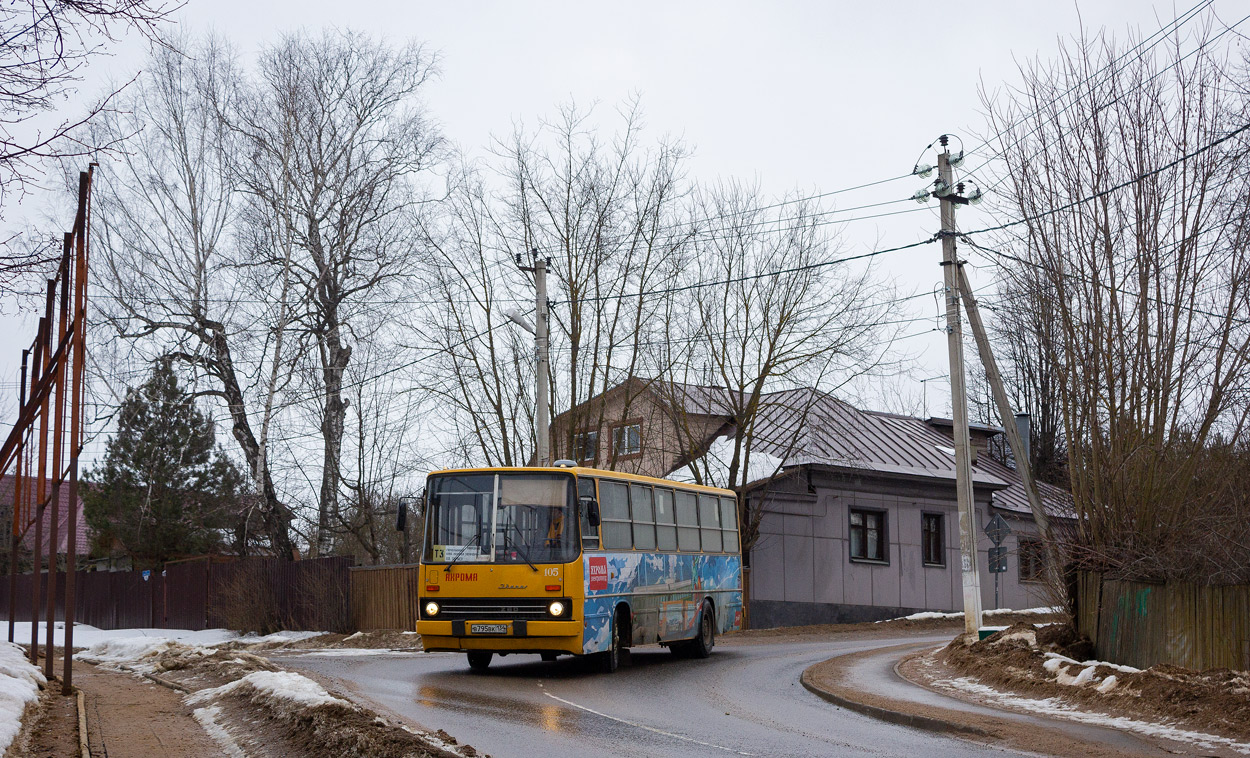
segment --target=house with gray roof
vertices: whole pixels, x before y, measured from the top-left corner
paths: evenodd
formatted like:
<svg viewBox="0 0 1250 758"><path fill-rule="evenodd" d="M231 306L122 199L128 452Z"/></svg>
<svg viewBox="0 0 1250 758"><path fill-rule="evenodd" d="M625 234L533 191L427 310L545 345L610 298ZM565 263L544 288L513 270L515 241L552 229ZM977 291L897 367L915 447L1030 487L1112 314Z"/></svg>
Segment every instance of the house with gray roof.
<svg viewBox="0 0 1250 758"><path fill-rule="evenodd" d="M750 623L757 628L803 624L871 621L925 611L962 611L962 598L952 421L861 410L818 390L806 388L761 394L754 399L738 397L720 388L642 382L613 388L582 408L582 417L594 419L579 432L570 426L575 414L563 414L552 423L558 454L561 438L579 440L578 460L655 476L721 482L736 447L739 467L745 470L743 524L753 518L758 534L745 559L749 569ZM984 607L1027 608L1053 604L1043 580L1045 556L1019 474L994 449L1005 449L999 428L974 424L971 433L979 566ZM997 515L1008 524L1006 572L989 574L988 552L992 544L982 529ZM1047 512L1060 522L1072 516L1066 492L1039 482ZM609 444L590 449L586 442L590 431ZM746 419L751 426L739 435L737 419ZM631 428L628 437L617 431L626 421ZM752 402L754 414L742 412Z"/></svg>

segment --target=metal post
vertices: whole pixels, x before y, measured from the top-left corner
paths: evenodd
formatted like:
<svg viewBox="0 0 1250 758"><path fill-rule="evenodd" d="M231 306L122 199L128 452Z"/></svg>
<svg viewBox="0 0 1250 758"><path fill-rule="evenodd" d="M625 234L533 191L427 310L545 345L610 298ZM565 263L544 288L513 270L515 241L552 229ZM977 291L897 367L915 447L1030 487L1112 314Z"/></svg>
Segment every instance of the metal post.
<svg viewBox="0 0 1250 758"><path fill-rule="evenodd" d="M63 616L65 624L62 693L67 696L73 693L72 668L73 633L76 616L76 567L79 458L82 446L82 425L84 418L82 411L85 362L86 298L88 241L87 236L90 186L94 163L88 171L80 173L78 212L75 228L76 242L73 270L73 316L71 342L72 359L71 370L71 397L69 503L64 611Z"/></svg>
<svg viewBox="0 0 1250 758"><path fill-rule="evenodd" d="M9 587L8 626L7 641L15 642L17 578L21 528L21 516L23 512L23 501L26 496L24 489L23 466L25 453L24 444L19 446L16 452L15 481L12 512L11 547ZM24 410L26 399L26 385L29 351L23 349L20 374L18 411L20 416Z"/></svg>
<svg viewBox="0 0 1250 758"><path fill-rule="evenodd" d="M550 440L549 425L549 352L546 277L547 262L544 258L538 257L535 249L536 318L535 335L537 362L537 391L536 458L539 466L548 466L551 462L549 451Z"/></svg>
<svg viewBox="0 0 1250 758"><path fill-rule="evenodd" d="M43 391L40 396L38 458L36 469L35 536L33 555L31 622L32 626L31 660L37 667L40 595L42 581L43 517L46 507L47 465L48 407L47 391ZM50 283L45 317L40 321L36 354L37 378L46 377L50 361L49 356L48 339L51 326L53 283ZM35 393L33 389L39 379L32 379L32 400Z"/></svg>
<svg viewBox="0 0 1250 758"><path fill-rule="evenodd" d="M956 459L956 487L959 515L965 632L976 633L980 628L982 616L982 600L980 591L976 541L976 529L972 479L971 454L965 372L963 364L958 265L955 234L955 204L951 198L954 188L949 152L945 151L938 156L940 191L943 259L948 345ZM943 137L943 148L947 140Z"/></svg>
<svg viewBox="0 0 1250 758"><path fill-rule="evenodd" d="M59 316L57 330L56 347L52 369L53 383L56 393L53 409L52 425L53 429L50 503L52 512L49 518L47 599L46 606L47 641L45 647L45 676L51 682L54 677L54 642L56 611L56 593L58 566L58 553L63 451L65 428L65 357L64 346L68 323L68 289L69 263L68 256L72 243L72 233L65 233L64 252L59 278L61 291L59 301Z"/></svg>

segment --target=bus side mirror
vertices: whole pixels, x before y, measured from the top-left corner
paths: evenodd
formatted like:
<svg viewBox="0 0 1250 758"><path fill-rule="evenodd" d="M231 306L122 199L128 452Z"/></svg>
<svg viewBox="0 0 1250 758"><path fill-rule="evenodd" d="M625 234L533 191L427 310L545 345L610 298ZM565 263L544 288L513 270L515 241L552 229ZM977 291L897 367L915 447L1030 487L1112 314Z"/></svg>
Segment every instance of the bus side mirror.
<svg viewBox="0 0 1250 758"><path fill-rule="evenodd" d="M406 531L408 513L410 508L418 515L420 515L419 499L412 496L399 497L397 516L396 530L401 532Z"/></svg>
<svg viewBox="0 0 1250 758"><path fill-rule="evenodd" d="M587 516L587 522L592 527L600 527L601 519L598 503L593 497L583 497L578 500Z"/></svg>

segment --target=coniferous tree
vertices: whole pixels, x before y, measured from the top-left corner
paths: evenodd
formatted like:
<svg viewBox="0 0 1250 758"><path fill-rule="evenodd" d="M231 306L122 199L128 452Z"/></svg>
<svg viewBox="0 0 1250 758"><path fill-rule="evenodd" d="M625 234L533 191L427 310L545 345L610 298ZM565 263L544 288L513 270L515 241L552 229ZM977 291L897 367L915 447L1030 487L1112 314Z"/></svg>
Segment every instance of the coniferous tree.
<svg viewBox="0 0 1250 758"><path fill-rule="evenodd" d="M103 551L120 550L129 556L136 567L152 567L171 559L216 552L240 515L244 475L215 444L214 422L194 406L191 396L180 388L169 361L159 361L143 386L129 389L120 409L117 434L107 443L104 464L87 475L90 485L84 495L85 517L97 536L96 547Z"/></svg>

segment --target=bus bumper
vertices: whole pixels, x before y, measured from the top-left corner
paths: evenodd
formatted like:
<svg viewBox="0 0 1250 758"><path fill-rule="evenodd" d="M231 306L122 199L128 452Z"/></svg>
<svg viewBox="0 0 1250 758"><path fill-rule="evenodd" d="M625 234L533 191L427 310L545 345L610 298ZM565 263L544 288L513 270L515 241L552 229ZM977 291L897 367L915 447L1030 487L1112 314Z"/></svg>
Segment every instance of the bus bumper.
<svg viewBox="0 0 1250 758"><path fill-rule="evenodd" d="M417 623L417 631L421 636L423 649L428 652L463 652L472 650L502 653L549 653L582 654L583 622L579 620L565 621L526 621L422 620ZM507 628L506 634L474 634L472 628L475 623L497 625L503 623Z"/></svg>

